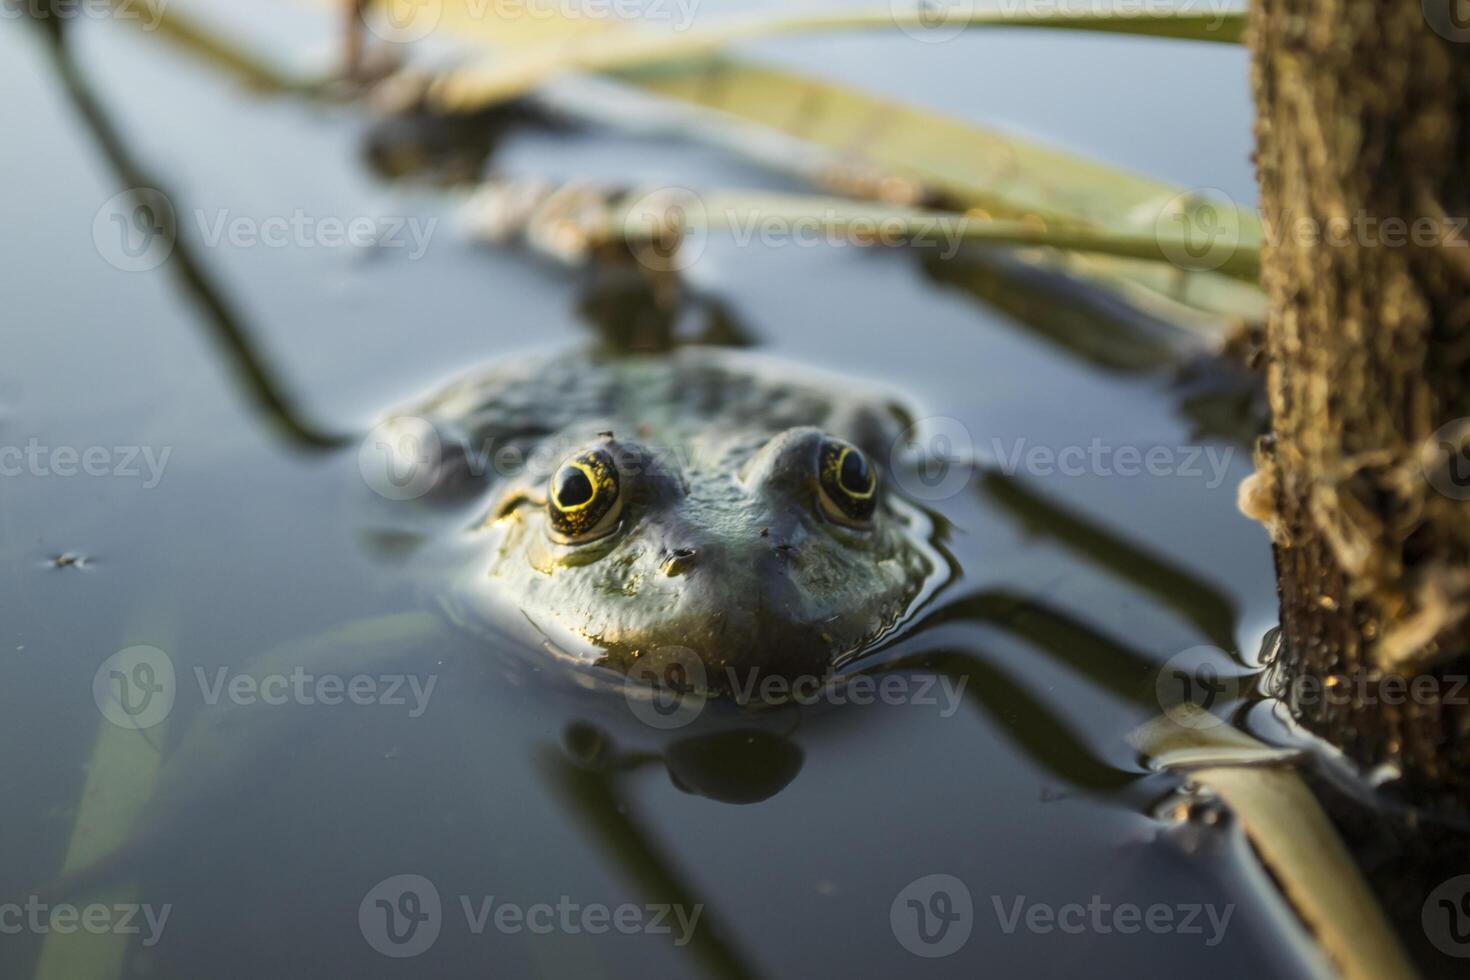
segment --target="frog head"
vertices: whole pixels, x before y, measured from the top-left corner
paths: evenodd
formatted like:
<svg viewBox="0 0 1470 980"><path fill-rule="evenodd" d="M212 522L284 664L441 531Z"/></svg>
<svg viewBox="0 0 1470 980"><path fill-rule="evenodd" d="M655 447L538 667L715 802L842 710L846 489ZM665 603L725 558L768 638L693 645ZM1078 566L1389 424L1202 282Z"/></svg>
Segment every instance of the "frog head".
<svg viewBox="0 0 1470 980"><path fill-rule="evenodd" d="M886 633L911 605L934 569L933 553L919 532L920 514L890 491L879 462L858 446L813 427L796 427L768 436L732 437L679 454L603 432L559 456L546 479L523 479L504 494L486 524L499 537L489 571L489 587L547 633L569 634L591 646L602 664L627 671L644 658L677 650L697 660L711 690L731 690L774 674L788 679L825 676L835 662L855 653Z"/></svg>

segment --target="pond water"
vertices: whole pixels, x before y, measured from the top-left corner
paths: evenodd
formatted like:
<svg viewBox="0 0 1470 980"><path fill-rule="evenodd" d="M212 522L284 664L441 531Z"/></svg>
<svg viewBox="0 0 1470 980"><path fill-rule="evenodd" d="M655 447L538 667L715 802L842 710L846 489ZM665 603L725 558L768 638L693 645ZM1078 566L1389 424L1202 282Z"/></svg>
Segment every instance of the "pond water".
<svg viewBox="0 0 1470 980"><path fill-rule="evenodd" d="M962 695L748 712L721 705L684 729L650 728L617 693L581 688L551 659L450 620L440 599L454 585L438 541L393 523L364 487L356 439L385 409L479 364L524 350L585 343L594 326L640 310L539 259L474 244L458 231L454 193L384 181L363 158L369 121L355 111L254 97L140 33L99 21L72 32L73 62L129 162L184 215L182 251L156 270L130 273L98 248L93 221L129 185L34 28L9 19L0 28L6 353L0 365L0 445L28 451L0 494L3 785L0 900L140 905L167 921L119 936L28 927L0 936L5 977L1070 975L1303 976L1312 969L1231 825L1202 830L1154 817L1179 780L1145 771L1125 734L1158 713L1157 667L1202 644L1251 664L1276 606L1267 537L1235 511L1235 486L1249 470L1239 392L1202 409L1214 372L1110 365L1047 338L900 252L711 243L690 278L764 352L901 392L920 416L958 420L986 461L933 507L957 573L880 655L916 679L947 666ZM928 51L873 37L769 43L765 57L872 85L871 61L886 57L885 91L958 114L1007 124L1140 170L1250 198L1244 54L1131 41L1011 36ZM496 166L511 173L779 188L790 182L676 139L595 131L512 133L497 150ZM434 223L424 251L205 244L213 221L307 215L400 215ZM107 658L144 644L175 677L167 716L138 732L100 714L93 684ZM264 655L274 669L416 682L366 704L272 703L220 692ZM1018 452L1167 447L1169 475L1003 471ZM348 440L316 446L268 413L220 322L235 323L307 425ZM310 16L254 31L326 38ZM1188 63L1194 89L1151 81ZM422 930L407 947L384 935L395 924ZM948 956L913 930L950 931ZM1198 92L1220 109L1201 123Z"/></svg>

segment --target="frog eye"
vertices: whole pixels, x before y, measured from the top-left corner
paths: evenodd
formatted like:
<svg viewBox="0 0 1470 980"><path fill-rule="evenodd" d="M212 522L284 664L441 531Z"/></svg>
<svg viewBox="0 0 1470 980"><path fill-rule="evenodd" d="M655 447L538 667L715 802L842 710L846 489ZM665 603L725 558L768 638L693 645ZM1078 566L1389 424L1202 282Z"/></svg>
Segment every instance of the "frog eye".
<svg viewBox="0 0 1470 980"><path fill-rule="evenodd" d="M619 476L615 460L605 449L595 449L580 453L566 460L551 477L547 493L547 511L553 537L564 543L584 543L604 536L616 527L622 507Z"/></svg>
<svg viewBox="0 0 1470 980"><path fill-rule="evenodd" d="M838 523L850 525L864 525L872 518L877 502L877 477L874 469L862 450L840 440L826 438L821 445L818 464L819 486L819 502L824 513Z"/></svg>

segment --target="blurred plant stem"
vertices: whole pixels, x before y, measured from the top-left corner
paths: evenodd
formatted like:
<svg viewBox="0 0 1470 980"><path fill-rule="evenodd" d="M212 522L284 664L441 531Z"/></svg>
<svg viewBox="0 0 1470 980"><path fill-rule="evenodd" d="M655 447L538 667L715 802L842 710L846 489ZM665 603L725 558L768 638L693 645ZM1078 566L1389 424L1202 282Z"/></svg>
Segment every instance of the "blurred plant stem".
<svg viewBox="0 0 1470 980"><path fill-rule="evenodd" d="M49 48L56 71L69 98L115 174L119 186L129 195L135 212L148 214L151 226L168 238L169 254L164 266L184 294L191 300L211 336L229 355L227 363L261 410L297 447L314 450L333 448L344 444L350 437L321 428L307 418L293 397L284 389L226 293L179 232L178 223L153 212L159 200L172 203L159 181L136 161L126 141L82 73L69 48L65 21L56 18L50 25Z"/></svg>
<svg viewBox="0 0 1470 980"><path fill-rule="evenodd" d="M1042 29L1109 33L1232 44L1240 43L1245 13L1162 12L1143 15L1102 11L1082 13L1012 13L997 9L927 13L917 8L911 14L886 11L809 15L728 21L715 26L674 33L647 31L625 26L517 46L509 54L487 59L483 63L447 72L436 87L435 98L446 109L461 110L521 96L568 72L607 72L656 68L663 64L710 59L741 43L803 34L898 30L911 33L936 30Z"/></svg>

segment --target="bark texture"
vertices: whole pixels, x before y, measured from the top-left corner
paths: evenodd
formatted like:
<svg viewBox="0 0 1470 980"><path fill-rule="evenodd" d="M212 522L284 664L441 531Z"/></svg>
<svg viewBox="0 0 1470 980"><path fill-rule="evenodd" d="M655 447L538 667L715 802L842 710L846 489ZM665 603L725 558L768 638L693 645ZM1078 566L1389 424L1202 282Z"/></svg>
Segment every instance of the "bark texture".
<svg viewBox="0 0 1470 980"><path fill-rule="evenodd" d="M1470 457L1464 454L1470 424L1443 426L1470 415L1470 256L1463 216L1470 214L1470 29L1456 42L1430 28L1431 0L1253 0L1249 30L1262 216L1266 229L1263 280L1271 305L1265 352L1274 431L1258 447L1257 476L1243 491L1242 505L1268 523L1275 541L1284 642L1275 673L1299 720L1415 801L1470 805L1470 685L1455 687L1470 671L1470 505Z"/></svg>

